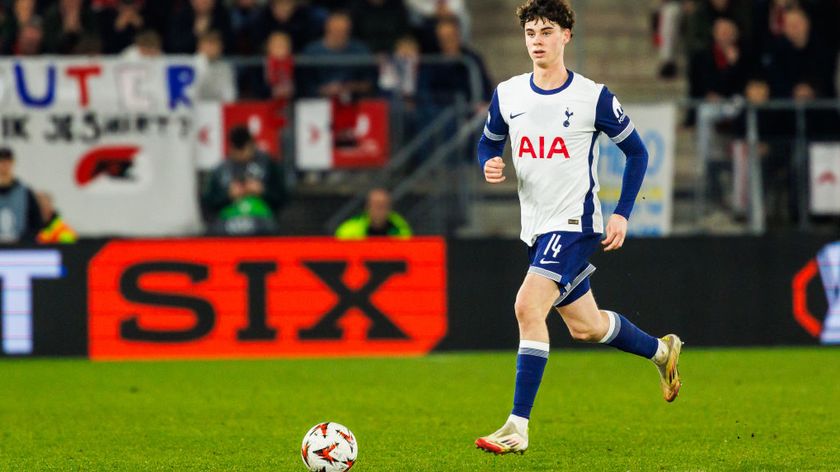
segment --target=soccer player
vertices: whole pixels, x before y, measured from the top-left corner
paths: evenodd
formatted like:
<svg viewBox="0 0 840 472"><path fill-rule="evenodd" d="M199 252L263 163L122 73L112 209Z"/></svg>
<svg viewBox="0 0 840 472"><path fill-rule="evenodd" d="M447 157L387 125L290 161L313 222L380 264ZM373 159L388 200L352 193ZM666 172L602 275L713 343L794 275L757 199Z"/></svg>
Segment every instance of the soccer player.
<svg viewBox="0 0 840 472"><path fill-rule="evenodd" d="M648 155L644 145L618 100L606 87L567 69L564 64L564 48L571 40L575 14L565 0L530 0L516 10L524 31L526 47L533 62L533 72L514 77L498 85L493 95L485 128L478 145L478 157L486 181L492 184L503 182L505 165L501 156L507 137L511 136L512 158L517 177L521 212L521 238L529 247L530 266L518 293L514 307L520 333L513 409L506 423L497 431L476 441L477 448L498 454L524 452L528 446L528 422L549 354L549 339L545 318L553 305L575 340L602 343L651 360L659 370L661 387L666 401L671 402L676 398L681 384L677 367L682 343L676 335L670 334L658 339L641 330L619 313L598 309L590 288L589 277L596 268L587 262L600 243L606 252L621 248L625 239L628 219L646 171ZM603 132L623 151L627 158L618 205L604 227L598 192L596 139Z"/></svg>

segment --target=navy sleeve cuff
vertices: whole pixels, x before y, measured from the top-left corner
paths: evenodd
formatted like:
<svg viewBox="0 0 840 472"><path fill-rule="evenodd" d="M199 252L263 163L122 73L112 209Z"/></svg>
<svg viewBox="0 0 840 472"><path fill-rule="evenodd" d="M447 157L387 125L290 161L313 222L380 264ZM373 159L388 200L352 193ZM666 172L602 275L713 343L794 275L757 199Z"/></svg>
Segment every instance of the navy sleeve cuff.
<svg viewBox="0 0 840 472"><path fill-rule="evenodd" d="M484 135L482 135L478 143L477 151L480 168L482 172L487 161L495 157L503 155L506 139L498 140L498 141L489 139Z"/></svg>

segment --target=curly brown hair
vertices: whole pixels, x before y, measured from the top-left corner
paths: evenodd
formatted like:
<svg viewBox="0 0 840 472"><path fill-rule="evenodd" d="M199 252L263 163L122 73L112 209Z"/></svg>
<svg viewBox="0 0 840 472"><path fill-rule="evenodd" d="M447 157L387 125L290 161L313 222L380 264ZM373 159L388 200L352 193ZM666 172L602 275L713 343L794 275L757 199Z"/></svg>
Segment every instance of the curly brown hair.
<svg viewBox="0 0 840 472"><path fill-rule="evenodd" d="M563 28L571 30L575 22L575 14L567 0L528 0L517 8L516 13L523 28L527 22L541 18L554 23Z"/></svg>

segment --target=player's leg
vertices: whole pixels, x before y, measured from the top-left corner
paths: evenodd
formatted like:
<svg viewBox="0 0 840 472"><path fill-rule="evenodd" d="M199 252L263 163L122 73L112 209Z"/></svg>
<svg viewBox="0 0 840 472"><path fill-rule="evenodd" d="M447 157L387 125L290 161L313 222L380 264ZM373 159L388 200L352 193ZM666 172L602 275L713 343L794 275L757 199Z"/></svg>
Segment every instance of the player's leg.
<svg viewBox="0 0 840 472"><path fill-rule="evenodd" d="M558 296L559 291L554 281L533 273L528 273L518 293L514 307L520 334L520 345L517 358L517 366L516 385L512 413L515 417L529 419L531 411L549 354L549 338L546 319L551 307Z"/></svg>
<svg viewBox="0 0 840 472"><path fill-rule="evenodd" d="M676 398L681 384L678 369L678 362L682 343L676 335L670 334L660 339L653 337L637 327L623 316L615 312L598 308L587 281L575 288L557 308L574 339L585 342L596 342L607 344L623 351L635 354L652 360L659 370L663 395L666 401L672 401Z"/></svg>
<svg viewBox="0 0 840 472"><path fill-rule="evenodd" d="M554 280L529 272L520 288L515 303L515 311L520 333L520 342L517 360L517 369L513 409L505 425L493 434L479 438L476 442L476 446L486 451L501 454L516 452L524 452L528 446L528 424L531 412L549 355L549 338L546 323L546 317L559 294L559 290Z"/></svg>

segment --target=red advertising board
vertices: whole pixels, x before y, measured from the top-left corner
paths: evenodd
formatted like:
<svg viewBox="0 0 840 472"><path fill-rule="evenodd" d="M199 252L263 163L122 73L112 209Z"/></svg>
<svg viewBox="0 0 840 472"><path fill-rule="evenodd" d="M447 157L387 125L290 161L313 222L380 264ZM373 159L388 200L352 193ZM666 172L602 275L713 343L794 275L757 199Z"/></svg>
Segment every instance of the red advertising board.
<svg viewBox="0 0 840 472"><path fill-rule="evenodd" d="M368 99L349 105L333 104L333 130L335 141L333 155L333 168L356 168L385 166L390 152L388 106L387 101L378 99Z"/></svg>
<svg viewBox="0 0 840 472"><path fill-rule="evenodd" d="M295 104L295 124L296 148L295 161L298 169L308 171L322 171L330 169L380 167L386 164L391 151L390 144L389 103L382 99L365 99L350 103L322 98L318 99L300 99Z"/></svg>
<svg viewBox="0 0 840 472"><path fill-rule="evenodd" d="M211 239L109 242L92 260L88 269L88 349L92 359L227 358L280 356L415 355L427 353L447 334L446 266L445 240L438 238L417 238L405 241L378 239L356 242L340 242L330 238Z"/></svg>
<svg viewBox="0 0 840 472"><path fill-rule="evenodd" d="M245 126L251 131L258 148L272 156L276 157L280 155L280 129L286 124L280 115L277 103L268 101L242 101L234 103L228 103L223 106L223 156L229 156L229 143L227 138L231 129L237 126Z"/></svg>

